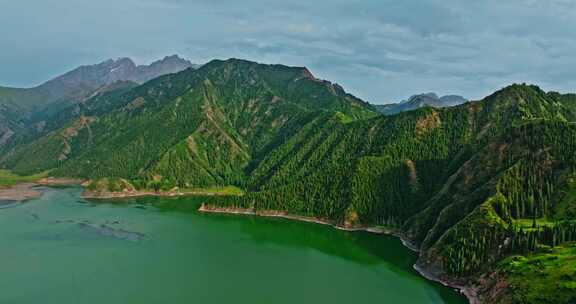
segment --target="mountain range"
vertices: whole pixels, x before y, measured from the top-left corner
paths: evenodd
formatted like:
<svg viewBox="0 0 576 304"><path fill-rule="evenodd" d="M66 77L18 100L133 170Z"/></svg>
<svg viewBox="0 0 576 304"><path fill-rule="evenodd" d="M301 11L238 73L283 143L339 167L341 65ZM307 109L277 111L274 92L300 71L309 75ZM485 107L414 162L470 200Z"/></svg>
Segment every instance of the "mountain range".
<svg viewBox="0 0 576 304"><path fill-rule="evenodd" d="M461 96L457 95L448 95L440 97L435 93L427 93L415 95L412 96L407 100L397 103L393 103L381 105L374 105L377 110L382 113L386 115L391 115L406 111L408 111L427 106L438 108L455 106L464 103L468 101L468 100Z"/></svg>
<svg viewBox="0 0 576 304"><path fill-rule="evenodd" d="M8 105L21 110L26 110L32 107L45 105L62 98L79 99L85 98L90 95L93 91L107 85L120 81L130 81L140 84L162 75L181 71L185 69L199 67L175 55L173 55L154 62L149 65L137 65L129 58L112 59L93 65L81 66L73 70L35 87L27 89L0 87L0 104Z"/></svg>
<svg viewBox="0 0 576 304"><path fill-rule="evenodd" d="M93 65L82 66L33 88L16 88L0 87L0 146L6 143L15 132L31 125L42 128L45 118L71 105L80 103L98 94L123 87L132 87L162 75L179 72L186 69L199 67L175 55L171 55L147 65L137 65L129 58L112 59Z"/></svg>
<svg viewBox="0 0 576 304"><path fill-rule="evenodd" d="M481 100L465 102L459 97L438 97L434 94L417 95L400 104L430 105L383 116L370 104L348 93L338 84L316 78L307 68L260 64L244 60L231 59L212 61L196 69L187 69L155 78L142 84L118 85L89 96L81 102L67 104L43 118L42 127L14 129L10 138L0 145L0 166L22 176L46 171L51 176L87 179L86 188L94 193L144 191L168 193L189 189L234 186L244 190L244 195L212 198L204 204L205 209L286 214L315 218L346 229L377 227L397 233L420 250L419 269L454 286L465 286L472 298L484 303L568 303L576 299L576 259L576 137L576 95L545 91L534 85L516 84L503 88Z"/></svg>

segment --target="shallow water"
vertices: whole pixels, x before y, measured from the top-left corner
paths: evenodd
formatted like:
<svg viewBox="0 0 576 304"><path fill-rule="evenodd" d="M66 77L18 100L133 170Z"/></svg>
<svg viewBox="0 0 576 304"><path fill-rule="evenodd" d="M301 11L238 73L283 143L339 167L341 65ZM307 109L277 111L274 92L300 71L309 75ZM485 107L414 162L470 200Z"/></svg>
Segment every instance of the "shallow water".
<svg viewBox="0 0 576 304"><path fill-rule="evenodd" d="M347 232L316 224L289 221L284 219L199 213L195 210L204 198L145 198L95 203L82 201L79 188L47 189L41 198L0 210L0 303L139 303L410 303L467 303L457 292L421 278L412 268L417 256L404 247L397 238L361 232Z"/></svg>

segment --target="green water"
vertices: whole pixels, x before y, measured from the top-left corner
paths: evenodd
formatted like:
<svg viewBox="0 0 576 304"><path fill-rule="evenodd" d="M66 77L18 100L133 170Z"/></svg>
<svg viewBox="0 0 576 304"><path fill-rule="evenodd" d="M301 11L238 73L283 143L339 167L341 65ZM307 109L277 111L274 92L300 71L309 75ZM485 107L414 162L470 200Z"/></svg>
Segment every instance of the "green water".
<svg viewBox="0 0 576 304"><path fill-rule="evenodd" d="M365 233L344 232L321 225L270 218L208 214L202 214L195 211L202 198L150 198L96 204L80 200L80 188L48 189L41 198L11 207L0 206L0 303L95 303L102 304L127 303L344 303L467 303L457 292L420 278L412 268L416 257L395 238Z"/></svg>

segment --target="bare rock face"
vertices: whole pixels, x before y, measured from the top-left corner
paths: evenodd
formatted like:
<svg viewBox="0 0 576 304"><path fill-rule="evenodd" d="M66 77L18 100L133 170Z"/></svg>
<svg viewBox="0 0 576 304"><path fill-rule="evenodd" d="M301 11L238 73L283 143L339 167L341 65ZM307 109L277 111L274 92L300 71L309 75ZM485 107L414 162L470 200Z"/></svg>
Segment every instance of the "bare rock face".
<svg viewBox="0 0 576 304"><path fill-rule="evenodd" d="M36 88L46 92L51 96L58 98L65 96L70 97L76 96L88 91L120 81L130 81L138 83L143 83L152 79L166 74L179 72L188 68L193 67L192 63L175 55L156 61L149 65L142 65L138 66L129 58L112 59L93 65L81 66L67 73L49 81Z"/></svg>
<svg viewBox="0 0 576 304"><path fill-rule="evenodd" d="M4 109L0 108L0 113L14 112L16 111L31 112L52 103L64 100L78 101L88 96L95 91L118 82L130 82L141 84L154 78L167 74L180 72L186 69L199 67L176 55L172 55L148 65L136 65L130 58L110 59L97 64L81 66L75 69L33 88L16 88L0 87L0 106L4 106Z"/></svg>
<svg viewBox="0 0 576 304"><path fill-rule="evenodd" d="M173 56L168 56L161 60L156 61L148 65L144 65L136 66L135 73L132 77L125 79L135 82L139 83L143 83L150 80L162 75L179 72L186 69L191 68L198 68L199 66L191 63L190 61L183 59L176 55L171 55Z"/></svg>

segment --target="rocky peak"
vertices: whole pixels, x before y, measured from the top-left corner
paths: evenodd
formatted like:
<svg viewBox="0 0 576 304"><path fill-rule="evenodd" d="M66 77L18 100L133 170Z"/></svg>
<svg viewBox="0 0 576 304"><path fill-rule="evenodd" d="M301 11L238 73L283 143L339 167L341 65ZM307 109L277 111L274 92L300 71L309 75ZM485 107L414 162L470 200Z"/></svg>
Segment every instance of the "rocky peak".
<svg viewBox="0 0 576 304"><path fill-rule="evenodd" d="M308 78L314 80L316 79L314 75L313 75L309 69L304 67L303 69L302 67L302 73L303 77Z"/></svg>
<svg viewBox="0 0 576 304"><path fill-rule="evenodd" d="M85 94L98 88L122 81L129 81L139 83L143 83L157 77L167 74L179 72L195 65L177 55L173 55L154 62L149 65L141 65L137 66L132 59L126 57L115 59L110 59L94 65L89 65L81 66L75 69L49 81L36 88L46 93L54 99L65 97L75 97Z"/></svg>
<svg viewBox="0 0 576 304"><path fill-rule="evenodd" d="M167 56L160 60L154 62L149 65L141 65L136 67L134 75L130 78L125 80L130 80L139 83L143 83L157 77L166 74L175 73L189 68L193 68L197 67L189 61L179 57L178 55L170 55L172 56Z"/></svg>

